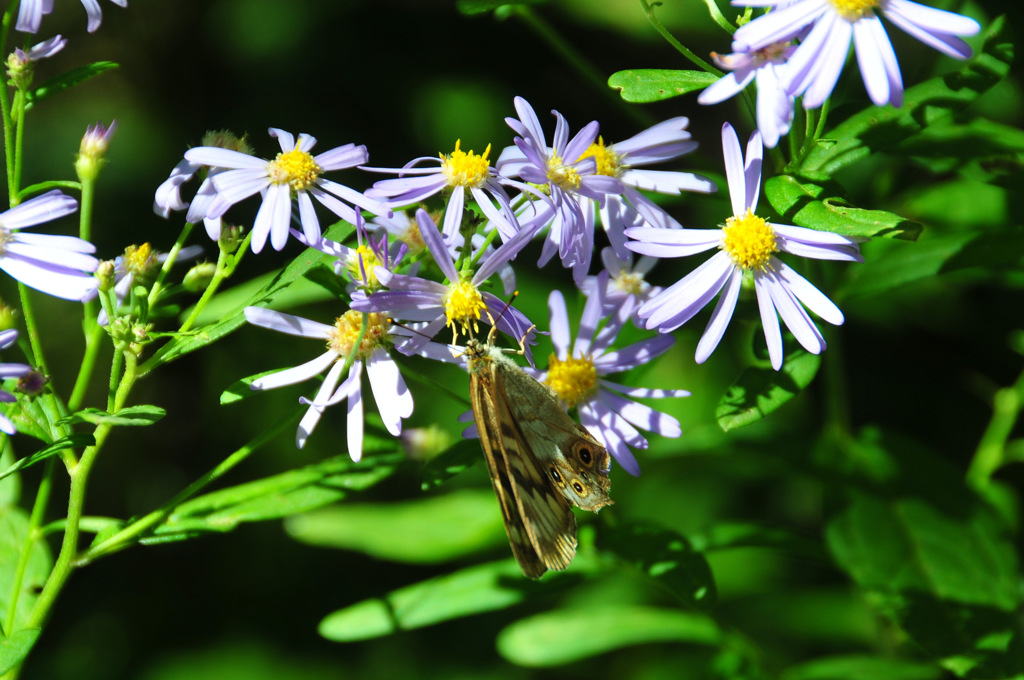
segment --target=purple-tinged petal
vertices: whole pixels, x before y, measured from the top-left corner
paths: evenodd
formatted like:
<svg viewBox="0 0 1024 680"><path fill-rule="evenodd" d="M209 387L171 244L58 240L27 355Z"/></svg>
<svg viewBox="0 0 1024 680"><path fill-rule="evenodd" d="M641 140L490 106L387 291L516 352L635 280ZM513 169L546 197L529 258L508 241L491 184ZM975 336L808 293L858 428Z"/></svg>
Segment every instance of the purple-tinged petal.
<svg viewBox="0 0 1024 680"><path fill-rule="evenodd" d="M834 325L842 325L845 319L843 313L833 302L811 283L790 267L781 262L773 263L776 267L776 275L783 286L795 296L797 300L825 321Z"/></svg>
<svg viewBox="0 0 1024 680"><path fill-rule="evenodd" d="M738 138L734 128L728 123L724 123L722 129L722 137L723 153L730 196L731 208L735 217L745 215L747 206L746 199L747 191L743 157Z"/></svg>
<svg viewBox="0 0 1024 680"><path fill-rule="evenodd" d="M760 316L772 367L776 370L780 370L783 360L783 350L781 332L776 311L771 294L767 287L768 281L765 277L755 275L755 290L758 302Z"/></svg>
<svg viewBox="0 0 1024 680"><path fill-rule="evenodd" d="M251 390L267 390L298 383L313 378L321 373L337 361L338 357L333 351L329 351L303 364L260 377L252 382L250 386Z"/></svg>
<svg viewBox="0 0 1024 680"><path fill-rule="evenodd" d="M332 326L293 315L261 307L248 306L244 310L244 315L247 321L251 324L286 334L310 338L327 339L332 331Z"/></svg>
<svg viewBox="0 0 1024 680"><path fill-rule="evenodd" d="M704 363L718 346L733 315L741 288L742 278L742 270L735 269L724 285L722 294L701 337L695 352L695 362L699 364Z"/></svg>
<svg viewBox="0 0 1024 680"><path fill-rule="evenodd" d="M571 341L571 332L564 297L560 291L556 289L551 291L548 301L550 339L554 347L556 356L563 361L569 357L569 345Z"/></svg>

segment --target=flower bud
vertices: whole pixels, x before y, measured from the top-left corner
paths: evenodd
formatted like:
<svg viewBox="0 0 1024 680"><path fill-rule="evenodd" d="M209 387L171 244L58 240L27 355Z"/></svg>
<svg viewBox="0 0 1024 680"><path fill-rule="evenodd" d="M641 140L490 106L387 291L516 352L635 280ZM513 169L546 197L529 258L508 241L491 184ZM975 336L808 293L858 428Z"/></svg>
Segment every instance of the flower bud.
<svg viewBox="0 0 1024 680"><path fill-rule="evenodd" d="M98 123L94 126L89 126L81 141L79 154L75 162L76 175L82 182L94 180L98 175L100 170L105 163L104 156L117 126L116 119L108 127L104 127L102 123Z"/></svg>
<svg viewBox="0 0 1024 680"><path fill-rule="evenodd" d="M99 291L104 292L110 290L116 283L116 266L114 261L110 260L105 260L100 262L96 270L95 275L99 282Z"/></svg>
<svg viewBox="0 0 1024 680"><path fill-rule="evenodd" d="M194 265L187 273L184 278L183 283L185 289L190 292L199 292L206 289L213 277L216 271L216 265L213 263L205 262Z"/></svg>

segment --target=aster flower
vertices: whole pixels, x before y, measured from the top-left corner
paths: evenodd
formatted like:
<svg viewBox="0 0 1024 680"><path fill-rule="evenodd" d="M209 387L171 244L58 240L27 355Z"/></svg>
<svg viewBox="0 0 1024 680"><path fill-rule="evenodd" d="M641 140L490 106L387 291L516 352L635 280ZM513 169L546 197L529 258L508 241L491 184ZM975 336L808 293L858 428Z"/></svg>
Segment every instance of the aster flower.
<svg viewBox="0 0 1024 680"><path fill-rule="evenodd" d="M216 242L220 239L222 228L222 219L206 217L207 212L218 212L222 213L230 206L223 206L223 210L215 210L211 207L218 198L211 179L220 169L212 168L204 179L191 203L183 201L181 197L181 186L190 180L203 166L183 160L173 168L170 176L156 190L154 200L154 212L167 219L172 211L188 210L186 221L193 223L203 220L208 236Z"/></svg>
<svg viewBox="0 0 1024 680"><path fill-rule="evenodd" d="M723 148L733 214L720 229L700 229L662 230L635 227L626 234L637 241L627 245L636 252L659 257L685 256L717 248L718 252L698 268L642 305L638 312L648 327L667 333L685 323L721 291L721 296L696 350L696 363L703 363L718 345L735 309L744 275L752 275L772 367L779 371L784 360L778 314L806 350L817 355L826 348L825 342L804 306L829 323L840 325L845 320L839 308L809 282L775 256L780 251L814 259L862 261L858 243L863 240L796 226L771 224L755 215L760 187L763 150L759 131L753 134L748 143L745 163L735 131L727 122L723 127Z"/></svg>
<svg viewBox="0 0 1024 680"><path fill-rule="evenodd" d="M449 239L459 232L467 191L476 202L485 216L499 228L503 238L509 238L519 227L510 205L510 200L503 185L513 185L525 191L534 191L525 185L500 176L489 162L490 145L479 155L472 151L466 152L460 149L460 140L456 140L454 152L447 155L441 154L439 158L425 157L414 159L400 169L361 167L367 171L397 173L399 178L379 181L365 193L367 197L385 200L390 208L396 208L424 202L427 198L448 189L450 193L445 210L442 231ZM421 163L437 163L436 167L416 167Z"/></svg>
<svg viewBox="0 0 1024 680"><path fill-rule="evenodd" d="M127 247L123 254L113 259L113 274L115 299L119 308L128 297L137 281L151 279L159 266L165 262L170 254L156 252L148 242L139 246L133 245ZM188 261L202 254L202 248L198 246L190 246L179 249L175 263ZM105 326L110 322L105 309L101 309L97 318L98 325ZM87 301L97 297L99 290L94 290L82 300Z"/></svg>
<svg viewBox="0 0 1024 680"><path fill-rule="evenodd" d="M623 185L622 195L608 194L603 206L588 198L580 199L586 211L599 209L602 223L617 254L622 258L628 257L623 231L629 227L646 225L672 229L681 226L661 208L638 190L678 196L683 190L707 193L715 191L716 187L712 181L693 173L677 171L651 170L643 166L675 159L696 149L698 145L687 130L688 118L677 117L659 123L626 140L606 146L600 137L584 152L583 157L595 157L597 174L618 179Z"/></svg>
<svg viewBox="0 0 1024 680"><path fill-rule="evenodd" d="M0 380L12 378L22 378L32 373L33 369L26 364L14 363L0 363ZM17 330L9 329L0 331L0 349L7 349L16 341L18 334ZM10 419L0 412L0 431L10 435L16 434L16 428ZM12 403L17 401L17 397L5 390L0 389L0 403Z"/></svg>
<svg viewBox="0 0 1024 680"><path fill-rule="evenodd" d="M353 295L351 306L354 310L383 312L395 318L423 323L416 329L421 333L405 347L408 353L418 353L440 329L447 325L457 334L460 327L464 332L477 331L479 321L492 322L519 342L533 326L526 317L492 294L480 291L479 287L518 253L536 232L536 227L522 229L480 263L475 272L456 270L453 258L437 227L426 211L419 209L416 214L419 230L430 253L449 283L443 284L416 276L390 272L381 267L376 268L376 278L389 290L377 291L367 296L359 291Z"/></svg>
<svg viewBox="0 0 1024 680"><path fill-rule="evenodd" d="M376 270L379 266L390 272L401 262L408 248L403 242L396 249L389 246L389 236L387 232L378 237L367 234L362 216L357 214L355 229L357 237L357 248L352 248L322 236L318 241L306 244L335 258L334 273L350 281L349 294L360 288L376 290L381 287L377 279ZM292 233L300 242L305 242L303 235L293 229Z"/></svg>
<svg viewBox="0 0 1024 680"><path fill-rule="evenodd" d="M766 146L774 148L780 138L789 132L793 118L795 97L787 92L784 85L786 61L797 48L790 40L783 40L754 51L737 42L732 43L733 54L724 55L712 53L712 58L719 67L730 72L704 90L698 97L698 103L705 105L717 104L738 94L752 82L756 82L757 93L756 112L758 127Z"/></svg>
<svg viewBox="0 0 1024 680"><path fill-rule="evenodd" d="M38 234L21 230L74 213L77 208L77 201L56 189L29 200L0 214L0 269L26 285L45 293L68 300L81 300L96 290L97 282L92 274L97 268L98 260L90 254L96 251L92 244L82 239L70 236Z"/></svg>
<svg viewBox="0 0 1024 680"><path fill-rule="evenodd" d="M972 55L971 48L959 37L974 35L980 31L980 25L973 19L906 0L795 0L748 23L735 33L734 39L748 51L763 49L776 42L790 39L811 28L790 58L784 86L788 93L797 96L803 94L803 106L808 109L818 108L830 96L846 61L851 41L854 46L863 81L872 102L879 106L890 104L897 107L902 105L903 87L898 61L879 15L883 16L904 31L929 46L953 58L964 59ZM732 5L756 7L778 5L778 0L733 0Z"/></svg>
<svg viewBox="0 0 1024 680"><path fill-rule="evenodd" d="M581 198L588 198L602 205L606 194L622 194L623 183L615 177L596 174L597 162L593 157L583 155L597 138L599 124L595 120L585 126L570 141L568 124L560 113L552 111L557 121L551 148L547 147L544 133L533 109L525 99L516 96L514 103L520 118L506 118L506 122L518 136L514 140L515 147L505 148L496 164L497 171L507 177L516 177L543 188L550 196L552 202L528 201L519 214L520 224L540 227L550 226L539 263L542 267L557 251L565 267L573 269L574 278L580 282L588 271L593 247L593 219L588 220L580 204Z"/></svg>
<svg viewBox="0 0 1024 680"><path fill-rule="evenodd" d="M243 311L249 323L287 334L327 341L328 351L304 364L264 376L252 382L251 390L271 389L307 380L327 370L325 377L313 400L299 399L309 406L297 429L296 446L302 448L328 406L347 400L347 440L349 455L355 461L361 460L363 435L363 410L362 374L365 368L379 413L388 432L396 436L401 433L402 419L410 417L413 410L413 399L396 364L387 351L394 343L387 316L370 312L367 316L367 327L359 346L355 345L362 329L364 314L351 310L337 318L333 326L258 307L248 307ZM345 380L338 386L346 360L354 347L357 353Z"/></svg>
<svg viewBox="0 0 1024 680"><path fill-rule="evenodd" d="M34 73L33 64L40 60L51 57L60 52L66 45L67 41L59 34L51 38L32 46L27 52L18 47L7 57L7 73L11 83L20 90L27 90L32 81Z"/></svg>
<svg viewBox="0 0 1024 680"><path fill-rule="evenodd" d="M675 342L671 335L660 335L617 349L610 348L618 333L635 310L635 303L624 303L601 330L597 331L605 305L600 293L588 298L580 322L579 332L574 343L570 343L570 328L564 299L559 290L553 290L549 297L550 326L555 352L549 359L548 371L541 373L529 372L553 389L563 403L570 407L576 407L581 424L606 448L626 471L635 476L641 471L630 447L646 449L649 444L637 427L668 437L678 437L681 433L680 425L675 418L634 401L629 398L689 397L688 391L630 387L606 380L603 376L628 370L647 363L667 351ZM602 290L607 281L601 281L597 290ZM607 279L606 272L598 278Z"/></svg>
<svg viewBox="0 0 1024 680"><path fill-rule="evenodd" d="M35 33L39 30L43 15L52 13L54 0L21 0L18 18L15 29L24 32ZM91 33L98 29L102 20L102 10L98 0L81 0L86 10L88 19L87 31ZM121 7L127 7L127 0L110 0L115 4Z"/></svg>
<svg viewBox="0 0 1024 680"><path fill-rule="evenodd" d="M252 250L257 253L261 251L269 238L274 249L281 250L287 241L294 193L306 243L313 243L321 237L321 230L312 199L316 200L347 222L355 223L356 212L348 203L376 213L387 212L387 207L350 188L323 178L323 172L354 167L366 162L368 155L365 146L350 144L334 148L314 157L310 152L316 142L315 138L303 133L296 142L292 134L276 128L269 128L269 134L279 140L281 151L271 162L234 150L208 146L191 148L185 154L185 160L194 164L210 166L222 170L209 178L217 195L206 208L203 217L218 218L232 205L258 192L262 194L262 202L252 229Z"/></svg>
<svg viewBox="0 0 1024 680"><path fill-rule="evenodd" d="M633 252L627 249L625 257L620 258L613 248L607 247L602 250L601 257L607 276L588 276L580 287L588 298L597 295L602 296L603 303L602 314L609 315L628 305L635 309L662 290L660 286L654 286L644 279L657 262L657 257L642 256L634 262ZM638 317L634 313L633 320L637 327L641 325Z"/></svg>

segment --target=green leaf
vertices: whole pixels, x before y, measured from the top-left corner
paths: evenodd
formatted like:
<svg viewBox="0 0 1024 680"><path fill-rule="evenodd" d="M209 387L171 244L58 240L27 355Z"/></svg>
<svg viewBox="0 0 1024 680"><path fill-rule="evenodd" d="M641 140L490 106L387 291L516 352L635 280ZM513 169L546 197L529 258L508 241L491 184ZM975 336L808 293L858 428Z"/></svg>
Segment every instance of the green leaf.
<svg viewBox="0 0 1024 680"><path fill-rule="evenodd" d="M90 423L96 425L103 423L113 426L145 426L152 425L166 415L166 411L162 408L151 405L137 405L122 409L116 414L111 414L100 409L92 408L86 408L62 419L57 423L62 425L82 423Z"/></svg>
<svg viewBox="0 0 1024 680"><path fill-rule="evenodd" d="M39 635L41 631L40 629L22 629L9 636L0 636L0 675L20 664L27 656Z"/></svg>
<svg viewBox="0 0 1024 680"><path fill-rule="evenodd" d="M526 580L514 559L508 559L467 568L395 590L383 597L369 599L331 613L321 621L318 628L319 634L330 640L341 642L364 640L431 625L453 619L511 607L534 595L558 591L579 581L569 573L536 581Z"/></svg>
<svg viewBox="0 0 1024 680"><path fill-rule="evenodd" d="M633 69L616 72L608 78L608 85L613 89L619 90L622 98L630 103L646 103L659 101L706 88L719 79L715 75L702 71L688 70Z"/></svg>
<svg viewBox="0 0 1024 680"><path fill-rule="evenodd" d="M522 666L543 667L562 665L631 645L658 642L682 642L700 645L717 645L723 636L714 621L703 615L671 610L637 606L595 606L558 610L523 619L506 627L497 638L498 651L509 661Z"/></svg>
<svg viewBox="0 0 1024 680"><path fill-rule="evenodd" d="M630 525L602 528L600 535L602 547L607 547L665 588L687 605L707 611L715 605L717 597L715 583L709 566L703 554L695 551L687 538L676 532L650 524L635 523Z"/></svg>
<svg viewBox="0 0 1024 680"><path fill-rule="evenodd" d="M460 441L443 452L427 461L423 469L422 476L421 489L427 491L442 485L450 479L476 464L483 458L478 440L466 440Z"/></svg>
<svg viewBox="0 0 1024 680"><path fill-rule="evenodd" d="M884 237L908 240L916 240L922 229L921 225L887 211L856 208L847 202L836 183L828 181L813 181L808 178L785 175L780 175L765 181L765 194L774 209L787 220L798 226L855 237Z"/></svg>
<svg viewBox="0 0 1024 680"><path fill-rule="evenodd" d="M156 527L153 537L145 539L144 543L162 542L187 539L205 533L231 531L241 523L272 520L315 509L347 497L351 492L364 490L390 476L406 458L403 453L377 454L368 455L359 463L353 463L347 455L335 457L319 463L240 485L212 492L187 501L176 508L164 522Z"/></svg>
<svg viewBox="0 0 1024 680"><path fill-rule="evenodd" d="M780 676L780 680L937 680L943 676L943 671L939 666L906 660L866 656L851 655L820 658L785 669Z"/></svg>
<svg viewBox="0 0 1024 680"><path fill-rule="evenodd" d="M26 623L42 588L53 567L53 559L47 542L38 536L28 541L29 529L29 517L25 511L15 506L0 507L0 612L4 612L5 618L10 606L10 596L15 590L15 581L22 550L27 548L28 554L24 574L17 591L18 596L14 624L11 629L17 631Z"/></svg>
<svg viewBox="0 0 1024 680"><path fill-rule="evenodd" d="M15 462L0 473L1 480L19 470L24 469L55 455L64 449L73 448L82 448L96 444L93 435L88 433L73 433L30 455Z"/></svg>
<svg viewBox="0 0 1024 680"><path fill-rule="evenodd" d="M891 243L884 248L873 247L864 262L848 270L843 284L837 292L837 297L850 298L864 296L876 296L923 279L930 279L942 271L947 262L952 260L973 240L980 237L972 232L959 232L940 236L925 236L915 244Z"/></svg>
<svg viewBox="0 0 1024 680"><path fill-rule="evenodd" d="M304 278L324 289L334 297L340 299L347 299L348 295L345 288L345 280L336 274L332 266L328 266L324 261L316 265L304 274Z"/></svg>
<svg viewBox="0 0 1024 680"><path fill-rule="evenodd" d="M747 368L721 398L716 411L716 417L721 429L727 431L756 422L779 408L795 396L811 382L820 367L820 356L798 350L785 358L781 371L775 371L770 368Z"/></svg>
<svg viewBox="0 0 1024 680"><path fill-rule="evenodd" d="M465 15L474 15L484 13L506 6L541 4L547 0L457 0L456 5L459 12Z"/></svg>
<svg viewBox="0 0 1024 680"><path fill-rule="evenodd" d="M260 392L260 390L252 390L251 385L256 379L278 372L283 369L272 369L243 378L233 383L220 394L220 404L225 405L238 402Z"/></svg>
<svg viewBox="0 0 1024 680"><path fill-rule="evenodd" d="M31 91L27 93L27 101L30 106L51 96L69 89L85 81L101 74L111 69L118 68L118 63L107 61L101 61L79 67L47 80Z"/></svg>
<svg viewBox="0 0 1024 680"><path fill-rule="evenodd" d="M893 148L916 135L933 123L948 120L953 113L964 108L1005 77L1013 58L1013 46L999 35L1005 23L1004 18L998 18L989 28L983 50L959 71L931 79L906 90L902 108L870 107L846 120L827 134L828 140L822 140L799 165L799 173L816 172L832 176L840 169L872 153Z"/></svg>
<svg viewBox="0 0 1024 680"><path fill-rule="evenodd" d="M445 562L505 544L506 538L499 507L491 490L464 489L457 492L402 502L354 504L344 504L291 518L285 527L293 538L308 544L359 551L380 559L403 562L429 564Z"/></svg>

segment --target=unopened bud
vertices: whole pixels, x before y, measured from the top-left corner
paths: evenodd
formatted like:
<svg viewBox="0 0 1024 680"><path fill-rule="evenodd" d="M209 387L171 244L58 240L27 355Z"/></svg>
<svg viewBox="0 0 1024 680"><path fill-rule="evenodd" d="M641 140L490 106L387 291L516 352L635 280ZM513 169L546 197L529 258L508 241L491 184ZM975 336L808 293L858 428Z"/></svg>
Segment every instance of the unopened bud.
<svg viewBox="0 0 1024 680"><path fill-rule="evenodd" d="M117 127L117 123L115 119L107 128L101 123L88 127L86 132L81 141L79 154L75 162L75 167L77 175L81 181L87 181L94 180L98 175L100 170L105 163L104 156L109 146L110 141Z"/></svg>
<svg viewBox="0 0 1024 680"><path fill-rule="evenodd" d="M216 265L213 263L205 262L194 265L187 273L184 278L183 283L185 289L190 292L199 292L205 290L208 286L216 271Z"/></svg>

